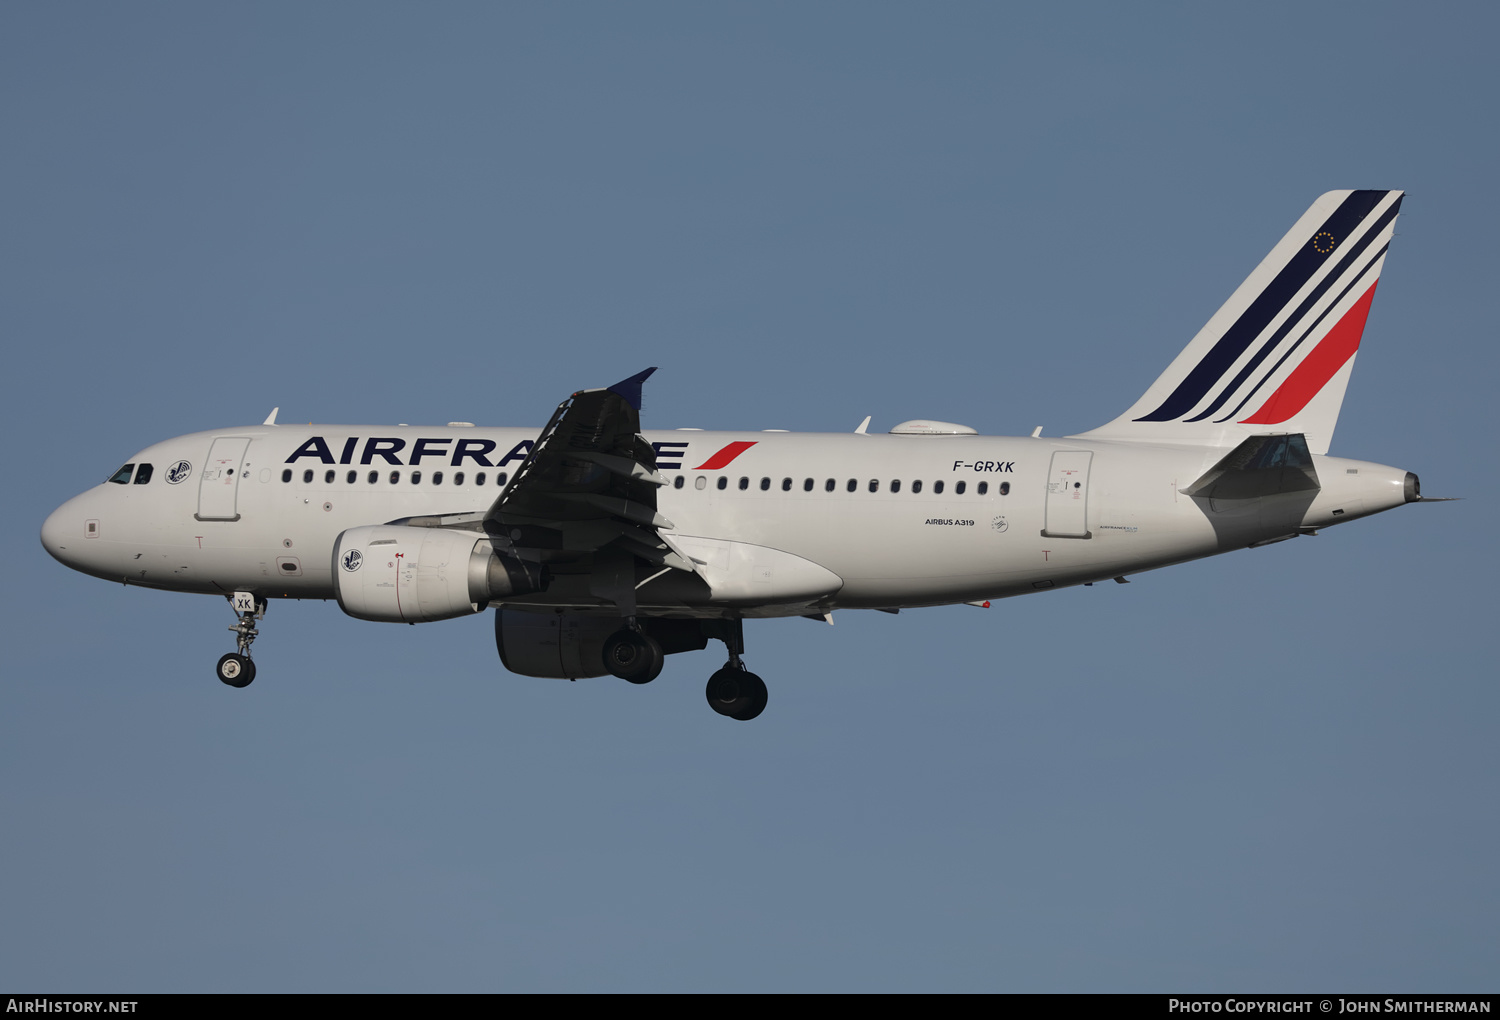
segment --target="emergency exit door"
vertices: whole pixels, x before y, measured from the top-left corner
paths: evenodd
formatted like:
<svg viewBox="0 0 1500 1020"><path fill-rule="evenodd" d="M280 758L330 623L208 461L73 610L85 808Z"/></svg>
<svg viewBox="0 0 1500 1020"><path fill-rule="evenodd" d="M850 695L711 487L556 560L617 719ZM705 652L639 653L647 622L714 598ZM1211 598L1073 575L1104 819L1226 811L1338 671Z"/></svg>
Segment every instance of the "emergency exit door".
<svg viewBox="0 0 1500 1020"><path fill-rule="evenodd" d="M1047 483L1044 536L1087 539L1091 537L1087 524L1088 486L1092 452L1084 451L1058 451L1053 454Z"/></svg>
<svg viewBox="0 0 1500 1020"><path fill-rule="evenodd" d="M238 484L243 473L246 450L251 440L247 437L220 437L214 439L207 462L201 474L197 520L238 521L237 502Z"/></svg>

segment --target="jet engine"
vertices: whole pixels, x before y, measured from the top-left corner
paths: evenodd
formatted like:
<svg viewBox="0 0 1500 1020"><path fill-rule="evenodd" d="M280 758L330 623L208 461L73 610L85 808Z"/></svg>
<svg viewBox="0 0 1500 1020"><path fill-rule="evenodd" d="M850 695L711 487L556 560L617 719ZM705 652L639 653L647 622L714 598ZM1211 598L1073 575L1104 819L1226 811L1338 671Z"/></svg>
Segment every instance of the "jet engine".
<svg viewBox="0 0 1500 1020"><path fill-rule="evenodd" d="M533 677L574 679L604 676L608 673L603 656L605 641L622 628L620 617L569 611L525 611L501 607L496 609L495 622L496 645L503 666L510 672ZM641 618L637 625L669 654L705 648L716 622L687 619Z"/></svg>
<svg viewBox="0 0 1500 1020"><path fill-rule="evenodd" d="M333 546L333 575L335 591L340 607L350 616L367 621L416 623L448 619L478 613L493 600L542 589L540 566L494 549L489 538L472 531L392 525L355 527L341 533Z"/></svg>
<svg viewBox="0 0 1500 1020"><path fill-rule="evenodd" d="M607 675L602 654L605 641L622 626L620 618L571 612L533 612L498 608L495 617L496 644L503 666L510 672L533 677L576 679Z"/></svg>

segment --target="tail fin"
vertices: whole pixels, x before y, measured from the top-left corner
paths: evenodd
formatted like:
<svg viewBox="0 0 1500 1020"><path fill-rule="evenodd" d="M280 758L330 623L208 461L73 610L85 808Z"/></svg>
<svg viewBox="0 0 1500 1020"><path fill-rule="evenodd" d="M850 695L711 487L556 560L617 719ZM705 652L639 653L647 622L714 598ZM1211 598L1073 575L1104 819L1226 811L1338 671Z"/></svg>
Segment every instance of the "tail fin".
<svg viewBox="0 0 1500 1020"><path fill-rule="evenodd" d="M1251 434L1303 432L1313 453L1326 454L1404 193L1397 191L1333 191L1320 196L1147 391L1123 416L1084 435L1092 438L1234 446Z"/></svg>

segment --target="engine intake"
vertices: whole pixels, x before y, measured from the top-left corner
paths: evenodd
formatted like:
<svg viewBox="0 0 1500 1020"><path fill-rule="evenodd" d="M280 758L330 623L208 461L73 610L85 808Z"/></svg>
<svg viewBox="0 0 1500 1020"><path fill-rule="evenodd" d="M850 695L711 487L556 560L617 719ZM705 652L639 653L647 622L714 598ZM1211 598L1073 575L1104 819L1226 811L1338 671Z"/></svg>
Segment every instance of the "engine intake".
<svg viewBox="0 0 1500 1020"><path fill-rule="evenodd" d="M484 609L492 600L542 589L540 567L494 549L489 538L471 531L394 525L378 525L348 529L338 536L333 551L333 574L336 597L344 613L359 619L380 622L427 622L471 615Z"/></svg>

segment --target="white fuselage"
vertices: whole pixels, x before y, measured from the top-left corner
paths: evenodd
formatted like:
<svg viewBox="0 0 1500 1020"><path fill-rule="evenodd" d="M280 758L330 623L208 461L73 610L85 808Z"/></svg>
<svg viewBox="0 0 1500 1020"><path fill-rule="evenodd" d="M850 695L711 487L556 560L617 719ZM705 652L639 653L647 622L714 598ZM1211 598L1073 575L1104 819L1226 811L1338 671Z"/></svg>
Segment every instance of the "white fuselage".
<svg viewBox="0 0 1500 1020"><path fill-rule="evenodd" d="M689 546L696 539L786 553L836 574L843 584L818 602L818 608L897 608L1003 597L1115 577L1264 542L1402 505L1405 471L1364 462L1315 457L1322 488L1293 525L1245 517L1227 529L1208 502L1181 493L1226 453L1222 448L1021 437L712 432L681 430L644 432L669 483L658 491L658 511L675 526L666 533ZM332 551L344 529L419 516L481 512L490 507L523 459L538 430L513 428L259 425L183 436L143 449L131 463L153 465L149 482L103 483L70 500L46 519L43 546L65 565L102 578L170 590L223 594L245 590L264 598L334 598ZM750 596L735 598L741 616L770 616L807 612L807 599ZM517 600L517 604L554 605L546 592ZM638 593L643 612L654 605L649 583Z"/></svg>

